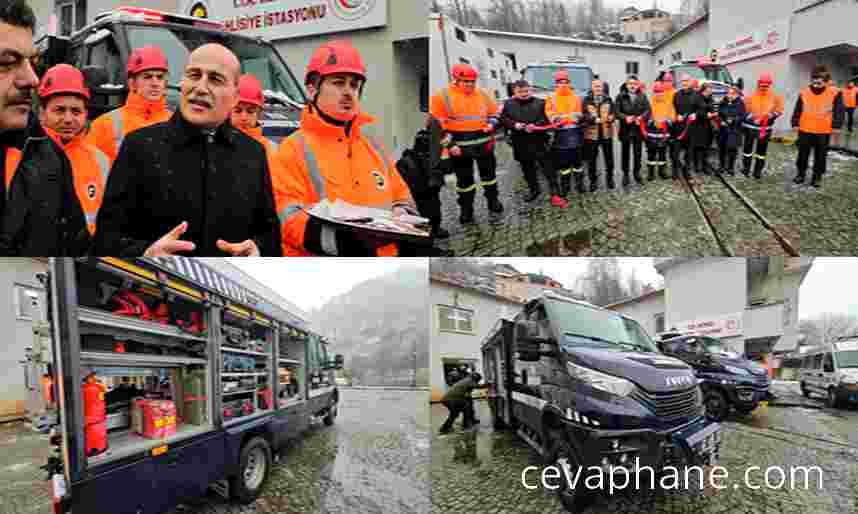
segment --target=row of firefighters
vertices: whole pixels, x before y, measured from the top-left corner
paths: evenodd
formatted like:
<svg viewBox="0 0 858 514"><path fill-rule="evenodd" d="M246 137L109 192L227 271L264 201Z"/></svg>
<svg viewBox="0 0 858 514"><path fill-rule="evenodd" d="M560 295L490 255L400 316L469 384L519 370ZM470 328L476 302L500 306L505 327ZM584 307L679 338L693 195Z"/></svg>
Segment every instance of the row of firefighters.
<svg viewBox="0 0 858 514"><path fill-rule="evenodd" d="M217 44L206 44L190 53L181 80L179 109L171 113L166 102L169 62L157 45L135 49L127 63L129 93L126 104L87 123L90 93L81 70L67 64L55 65L38 78L30 61L35 55L30 28L0 21L0 27L10 27L10 42L19 58L1 71L12 79L0 81L0 99L17 99L0 107L0 159L5 179L0 181L2 208L1 255L204 255L265 256L302 255L392 256L405 254L402 244L369 231L347 232L308 214L309 207L325 199L387 210L395 216L418 215L420 210L396 165L379 142L363 131L376 120L360 108L368 71L360 52L346 41L324 43L311 56L304 79L310 100L301 113L300 128L278 145L263 136L258 118L266 102L262 85L253 75L241 75L240 61L229 49ZM33 115L31 92L40 99L39 117Z"/></svg>
<svg viewBox="0 0 858 514"><path fill-rule="evenodd" d="M642 147L646 143L648 180L671 178L667 173L668 155L672 166L672 178L689 177L690 170L707 175L712 172L706 154L714 140L719 148L719 173L733 176L738 154L742 150L742 174L759 179L766 165L767 152L775 121L784 114L784 98L773 91L773 76L763 73L753 94L744 98L734 86L720 103L713 102L711 85L700 85L689 76L681 76L681 89L674 91L671 73L653 84L652 95L648 97L640 80L630 75L614 101L604 93L603 83L594 79L591 92L583 99L576 94L565 70L554 74L555 91L545 100L532 96L530 84L522 79L514 84L514 95L499 108L489 94L476 87L477 69L465 63L452 67L453 83L433 96L430 106L432 116L444 131L436 161L439 167L456 172L461 224L473 222L476 191L473 166L475 162L489 211L502 213L496 174L495 133L504 127L530 190L526 201L536 200L541 194L537 172L539 167L551 189L551 204L564 209L574 176L577 193L585 193L584 161L588 161L589 192L598 190L597 162L600 152L604 155L606 188L615 189L613 141L618 122L624 188L633 180L641 185ZM848 111L850 133L858 88L851 82L842 90L835 87L825 66L815 67L809 86L801 91L792 113L792 126L798 129L797 185L805 182L810 153L814 151L814 165L810 184L817 188L826 169L826 158L832 130L839 130Z"/></svg>

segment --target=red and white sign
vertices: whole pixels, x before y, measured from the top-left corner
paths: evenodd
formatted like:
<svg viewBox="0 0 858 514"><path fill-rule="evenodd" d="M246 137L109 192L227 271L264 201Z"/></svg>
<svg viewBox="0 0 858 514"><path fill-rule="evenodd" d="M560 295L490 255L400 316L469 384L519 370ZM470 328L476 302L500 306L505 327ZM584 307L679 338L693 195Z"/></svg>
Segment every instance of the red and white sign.
<svg viewBox="0 0 858 514"><path fill-rule="evenodd" d="M782 19L757 28L749 33L743 34L736 38L726 42L717 47L719 62L725 64L741 61L785 50L788 48L788 40L790 25L789 19Z"/></svg>
<svg viewBox="0 0 858 514"><path fill-rule="evenodd" d="M718 338L722 338L738 336L742 335L743 331L742 327L743 313L736 313L717 317L703 318L691 321L687 321L676 323L671 323L671 326L675 326L677 330L683 333L691 333Z"/></svg>
<svg viewBox="0 0 858 514"><path fill-rule="evenodd" d="M387 25L387 8L388 0L218 0L209 3L209 17L223 22L227 31L250 36L259 36L269 41L282 39L348 31ZM190 10L192 2L185 0Z"/></svg>

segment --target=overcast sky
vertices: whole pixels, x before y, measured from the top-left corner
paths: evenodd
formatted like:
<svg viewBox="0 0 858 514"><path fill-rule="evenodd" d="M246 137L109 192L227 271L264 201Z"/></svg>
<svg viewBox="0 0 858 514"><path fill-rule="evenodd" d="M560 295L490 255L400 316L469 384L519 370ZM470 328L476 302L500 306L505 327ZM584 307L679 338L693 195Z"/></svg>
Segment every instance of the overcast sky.
<svg viewBox="0 0 858 514"><path fill-rule="evenodd" d="M306 311L320 307L329 299L346 292L363 281L391 272L395 272L402 266L426 268L428 281L428 261L424 259L337 258L229 258L230 262L277 292L286 299Z"/></svg>
<svg viewBox="0 0 858 514"><path fill-rule="evenodd" d="M803 319L827 312L850 313L858 317L858 258L828 258L817 257L801 286L799 293L799 318Z"/></svg>
<svg viewBox="0 0 858 514"><path fill-rule="evenodd" d="M557 280L567 289L573 289L577 278L586 271L588 258L495 258L491 260L497 263L510 264L520 271L534 273L542 273ZM656 285L661 282L661 277L652 265L653 259L643 257L639 258L618 258L621 267L627 275L634 268L637 278L646 283Z"/></svg>
<svg viewBox="0 0 858 514"><path fill-rule="evenodd" d="M651 8L654 6L653 0L604 0L604 5L612 7L636 7L640 9ZM671 12L678 12L680 6L681 0L657 0L658 8ZM472 5L485 7L489 6L490 0L468 0ZM568 1L565 3L570 4L575 2Z"/></svg>

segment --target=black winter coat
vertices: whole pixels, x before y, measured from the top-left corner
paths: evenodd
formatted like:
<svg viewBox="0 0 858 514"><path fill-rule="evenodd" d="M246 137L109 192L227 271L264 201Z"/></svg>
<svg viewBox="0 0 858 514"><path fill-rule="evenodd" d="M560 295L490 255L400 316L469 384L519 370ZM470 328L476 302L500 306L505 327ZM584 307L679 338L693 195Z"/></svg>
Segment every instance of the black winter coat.
<svg viewBox="0 0 858 514"><path fill-rule="evenodd" d="M514 158L519 161L526 161L544 158L547 151L548 135L546 131L541 131L529 133L515 128L516 123L532 124L542 126L548 125L549 121L545 113L545 100L538 98L532 97L525 101L515 98L511 98L505 101L500 116L501 121L510 136L510 141L513 146Z"/></svg>
<svg viewBox="0 0 858 514"><path fill-rule="evenodd" d="M31 117L31 123L26 132L21 131L23 154L11 184L3 219L2 235L0 235L0 254L35 257L62 256L84 256L90 250L91 240L84 213L75 191L71 164L64 151L44 131L36 119Z"/></svg>
<svg viewBox="0 0 858 514"><path fill-rule="evenodd" d="M736 148L741 144L742 124L745 117L745 104L742 98L738 97L731 103L726 96L720 104L718 109L721 127L719 137L719 145L729 148Z"/></svg>
<svg viewBox="0 0 858 514"><path fill-rule="evenodd" d="M411 191L413 195L418 195L434 187L440 187L443 183L443 175L439 167L432 168L430 161L430 129L421 129L416 135L413 147L405 150L396 164L397 169Z"/></svg>
<svg viewBox="0 0 858 514"><path fill-rule="evenodd" d="M616 97L615 105L616 115L620 123L619 138L622 140L643 138L638 124L634 123L630 124L626 123L626 116L640 116L645 117L649 116L650 106L647 96L639 91L636 95L630 94L624 84L620 89L620 94Z"/></svg>
<svg viewBox="0 0 858 514"><path fill-rule="evenodd" d="M688 140L691 147L707 147L711 145L713 134L713 120L709 119L708 115L716 110L711 96L708 98L698 94L694 101L692 114L696 114L696 120L690 124L688 131Z"/></svg>
<svg viewBox="0 0 858 514"><path fill-rule="evenodd" d="M187 220L188 228L182 238L197 245L193 255L204 256L221 256L225 255L216 245L218 238L234 244L249 239L254 240L262 256L281 256L279 221L275 210L271 178L264 147L226 122L209 135L184 120L179 110L168 121L143 128L128 134L113 165L97 220L95 250L98 255L113 256L140 256L153 243L182 222Z"/></svg>

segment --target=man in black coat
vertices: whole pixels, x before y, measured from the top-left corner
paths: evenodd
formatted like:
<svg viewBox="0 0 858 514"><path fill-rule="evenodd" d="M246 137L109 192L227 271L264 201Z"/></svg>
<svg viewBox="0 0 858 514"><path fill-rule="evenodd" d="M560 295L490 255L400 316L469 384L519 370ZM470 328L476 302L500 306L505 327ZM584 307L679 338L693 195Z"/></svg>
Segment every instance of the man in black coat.
<svg viewBox="0 0 858 514"><path fill-rule="evenodd" d="M532 96L530 84L524 80L519 80L513 85L514 97L505 101L499 118L510 136L515 158L519 163L529 188L529 195L524 199L528 202L536 200L541 193L537 170L538 166L549 184L552 204L566 208L566 203L560 196L558 178L548 158L548 139L547 130L538 128L550 125L545 112L545 101Z"/></svg>
<svg viewBox="0 0 858 514"><path fill-rule="evenodd" d="M170 120L128 134L113 165L97 221L95 248L97 255L140 256L170 255L180 253L204 256L281 256L280 229L274 203L271 178L264 147L231 125L229 121L231 111L237 101L240 63L231 51L219 44L205 44L191 53L182 79L180 109Z"/></svg>
<svg viewBox="0 0 858 514"><path fill-rule="evenodd" d="M713 103L711 86L704 84L693 102L694 110L689 116L691 122L688 129L687 138L695 173L710 175L710 166L708 160L708 152L713 136L713 121L717 116L717 110Z"/></svg>
<svg viewBox="0 0 858 514"><path fill-rule="evenodd" d="M620 92L615 101L616 114L620 124L619 135L621 143L621 165L623 172L622 184L624 188L629 186L630 180L629 176L631 168L629 160L633 152L634 157L633 176L638 185L642 184L641 173L643 136L640 126L640 120L649 116L650 109L649 102L646 96L640 89L640 84L636 75L629 75L625 84L621 85Z"/></svg>
<svg viewBox="0 0 858 514"><path fill-rule="evenodd" d="M673 127L671 140L672 148L672 159L674 163L679 163L681 170L673 170L675 178L682 171L687 177L691 159L689 139L687 129L689 122L688 118L697 110L699 94L692 86L692 78L688 75L683 75L681 82L681 89L675 92L673 100L674 106L677 116L677 122ZM679 138L684 135L682 139Z"/></svg>

